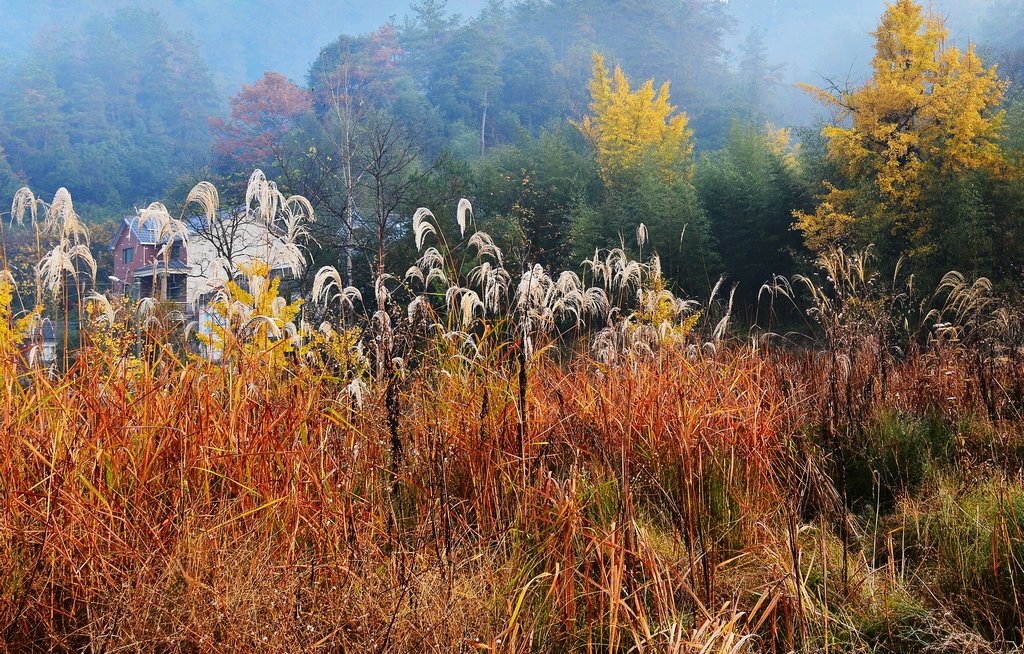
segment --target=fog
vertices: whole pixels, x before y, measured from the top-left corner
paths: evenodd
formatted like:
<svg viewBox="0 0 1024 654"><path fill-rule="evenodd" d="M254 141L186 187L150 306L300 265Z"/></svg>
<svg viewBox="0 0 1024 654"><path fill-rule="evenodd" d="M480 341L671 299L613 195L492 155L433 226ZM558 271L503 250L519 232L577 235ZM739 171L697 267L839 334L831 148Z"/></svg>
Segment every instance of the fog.
<svg viewBox="0 0 1024 654"><path fill-rule="evenodd" d="M727 42L735 53L752 31L761 32L769 61L779 65L779 80L777 118L783 123L804 123L820 113L820 107L794 86L800 82L820 85L829 81L858 83L866 77L873 53L872 33L887 3L883 0L729 0L725 3L736 21ZM952 41L960 46L979 41L993 47L1019 47L1019 35L1000 27L1003 22L992 14L1020 16L1022 2L1000 2L996 0L936 0L931 6L944 19Z"/></svg>
<svg viewBox="0 0 1024 654"><path fill-rule="evenodd" d="M731 0L725 4L738 22L732 36L741 38L752 29L762 29L770 57L775 62L786 63L796 76L807 77L819 73L833 76L849 72L861 73L871 60L871 36L886 5L883 0ZM988 27L987 12L996 4L995 0L936 0L933 4L934 11L945 18L952 39L959 43L981 38Z"/></svg>
<svg viewBox="0 0 1024 654"><path fill-rule="evenodd" d="M286 15L281 14L282 3L267 0L5 0L0 3L0 24L4 24L6 37L0 43L0 55L10 65L35 41L63 25L85 21L93 14L128 7L158 10L174 29L192 32L225 93L257 78L266 70L276 70L301 82L320 48L341 34L362 34L393 18L400 22L409 12L409 0L313 0L289 4ZM882 0L724 0L730 21L727 44L736 52L751 30L761 30L770 61L783 66L782 83L817 82L822 77L841 78L862 76L871 58L871 36L886 3ZM1016 39L1019 35L1003 24L1016 22L990 19L988 13L995 5L1015 5L1018 12L1020 3L995 0L936 0L933 7L946 18L953 39L958 42L988 38ZM448 0L446 9L467 19L485 7L487 0Z"/></svg>
<svg viewBox="0 0 1024 654"><path fill-rule="evenodd" d="M272 0L0 0L0 24L4 25L5 38L0 41L0 55L7 64L15 63L34 42L65 25L81 23L97 13L109 13L122 8L156 9L175 30L192 32L224 93L233 92L240 84L255 80L267 70L278 71L297 81L302 81L321 47L342 34L359 34L371 31L393 17L400 21L409 13L409 0L311 0L284 3ZM477 13L487 0L450 0L446 5L450 12L466 16Z"/></svg>

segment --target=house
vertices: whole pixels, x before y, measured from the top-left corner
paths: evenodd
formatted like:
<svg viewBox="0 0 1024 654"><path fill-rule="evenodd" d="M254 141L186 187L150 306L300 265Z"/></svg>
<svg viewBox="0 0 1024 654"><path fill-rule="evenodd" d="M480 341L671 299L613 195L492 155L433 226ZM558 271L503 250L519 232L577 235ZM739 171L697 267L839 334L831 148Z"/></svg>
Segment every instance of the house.
<svg viewBox="0 0 1024 654"><path fill-rule="evenodd" d="M178 304L182 310L188 311L188 277L190 269L188 251L182 238L176 237L168 244L168 237L158 238L158 222L153 218L144 220L139 216L124 217L115 232L109 247L113 254L113 291L136 298L155 297ZM170 248L167 253L160 252L166 244Z"/></svg>
<svg viewBox="0 0 1024 654"><path fill-rule="evenodd" d="M196 216L185 219L188 229L188 256L189 268L187 298L189 305L198 308L204 306L222 286L228 267L234 277L245 266L257 260L270 263L272 277L291 278L291 268L280 246L285 233L268 226L260 218L240 209L220 216L217 223L211 224L206 217Z"/></svg>
<svg viewBox="0 0 1024 654"><path fill-rule="evenodd" d="M249 282L242 272L255 261L268 262L270 266L270 277L287 280L292 277L291 267L282 248L286 233L267 224L243 208L220 214L213 222L204 216L195 216L185 219L188 230L189 266L187 301L194 310L196 321L196 334L208 337L225 324L225 319L211 303L229 275L244 289ZM223 354L222 345L215 340L199 348L202 355L213 361L219 361ZM278 291L293 302L297 298L288 294L286 281Z"/></svg>
<svg viewBox="0 0 1024 654"><path fill-rule="evenodd" d="M40 365L47 367L56 362L58 346L55 325L49 318L45 318L40 321L33 320L31 324L27 335L22 345L22 352L26 359L32 365Z"/></svg>

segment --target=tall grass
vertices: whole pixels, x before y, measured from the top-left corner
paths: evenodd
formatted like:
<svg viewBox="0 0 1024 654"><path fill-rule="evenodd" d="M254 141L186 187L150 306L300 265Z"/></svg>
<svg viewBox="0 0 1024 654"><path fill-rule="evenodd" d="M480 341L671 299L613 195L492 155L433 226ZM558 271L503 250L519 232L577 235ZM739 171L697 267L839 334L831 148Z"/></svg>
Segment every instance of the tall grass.
<svg viewBox="0 0 1024 654"><path fill-rule="evenodd" d="M16 316L0 312L0 404L0 641L14 651L494 651L511 652L998 651L1020 644L1020 399L1019 321L985 286L947 279L938 294L917 300L911 290L873 282L868 258L837 253L822 261L827 281L778 282L769 290L808 305L821 331L812 346L784 346L771 337L749 342L729 335L729 300L698 303L668 291L655 257L634 262L621 250L596 253L582 276L530 267L516 279L486 233L462 233L464 244L437 243L436 217L420 211L412 228L421 257L405 276L377 279L371 311L331 268L317 274L308 315L337 307L339 319L313 328L283 301L259 270L223 283L218 362L192 354L193 336L151 303L143 310L98 297L87 305L87 338L60 372L31 367L17 356ZM286 200L259 174L250 198L253 211L291 221L279 251L298 252L307 203ZM194 199L213 215L217 195L203 186ZM472 209L460 202L455 218L464 232Z"/></svg>

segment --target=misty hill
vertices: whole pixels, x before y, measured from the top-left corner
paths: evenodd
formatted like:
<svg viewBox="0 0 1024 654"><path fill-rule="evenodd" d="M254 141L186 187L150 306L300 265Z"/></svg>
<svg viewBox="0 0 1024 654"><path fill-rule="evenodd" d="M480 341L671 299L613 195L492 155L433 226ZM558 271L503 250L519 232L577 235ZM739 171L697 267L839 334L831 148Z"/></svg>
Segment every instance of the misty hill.
<svg viewBox="0 0 1024 654"><path fill-rule="evenodd" d="M310 0L300 3L287 3L287 18L282 16L282 4L270 0L65 0L4 0L0 5L0 24L5 26L5 38L0 41L0 61L17 62L45 28L80 24L91 15L128 8L157 10L174 30L191 32L225 93L257 78L266 70L276 70L294 79L302 79L321 47L343 33L359 34L371 31L393 16L401 20L409 11L409 0L380 0L371 3L360 0ZM487 0L449 0L448 11L468 16L477 13Z"/></svg>

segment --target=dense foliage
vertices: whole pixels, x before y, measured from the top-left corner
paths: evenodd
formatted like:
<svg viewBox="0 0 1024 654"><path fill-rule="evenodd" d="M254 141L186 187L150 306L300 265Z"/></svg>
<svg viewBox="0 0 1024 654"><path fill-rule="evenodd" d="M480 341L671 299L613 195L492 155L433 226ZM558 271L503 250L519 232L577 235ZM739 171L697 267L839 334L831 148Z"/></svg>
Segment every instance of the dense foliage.
<svg viewBox="0 0 1024 654"><path fill-rule="evenodd" d="M756 653L836 649L878 652L1014 652L1024 640L1024 601L1014 589L1024 570L1024 495L1019 474L1024 457L1024 317L1017 302L996 295L988 281L949 273L931 295L878 271L871 253L831 251L818 258L813 277L777 278L767 293L808 316L808 348L791 348L774 336L730 337L731 302L680 298L668 288L657 256L635 259L619 248L595 253L584 276L539 265L514 274L467 202L459 202L452 222L418 209L409 224L416 261L403 276L378 273L372 303L329 265L316 272L308 303L286 301L267 264L256 263L218 281L213 330L197 334L172 305L92 294L77 308L65 303L91 273L89 234L65 190L45 204L23 189L15 198L14 219L56 246L40 260L37 295L54 304L65 327L77 310L83 337L47 365L38 309L16 320L6 261L0 281L0 536L0 635L13 651L69 652L115 645L120 651L270 651L491 652L641 651ZM250 179L241 210L255 220L288 226L273 247L297 253L313 216L303 198L287 197L258 171ZM211 221L219 212L216 189L202 182L187 197ZM175 234L184 226L160 204L146 208L159 233ZM747 148L777 158L779 149L763 142ZM734 150L750 139L737 131Z"/></svg>
<svg viewBox="0 0 1024 654"><path fill-rule="evenodd" d="M647 251L659 253L670 285L695 293L711 288L721 275L738 284L737 299L752 306L770 276L805 269L813 254L836 244L859 248L871 243L889 268L899 260L933 283L950 267L988 276L1004 285L1017 277L1024 257L1024 201L1020 182L1024 148L1024 112L1018 104L1019 57L1005 31L980 23L992 47L952 47L942 19L910 0L893 3L881 18L870 76L863 84L813 90L836 114L822 129L786 130L767 124L782 72L770 59L761 32L754 31L727 55L726 42L735 42L728 4L649 0L613 7L604 3L488 2L477 14L462 18L438 0L413 4L408 15L361 35L343 35L323 47L302 81L269 71L222 102L190 38L171 32L154 13L124 10L90 20L67 36L76 52L37 45L4 74L0 191L26 184L49 195L62 183L73 190L87 221L110 221L134 205L143 206L167 191L176 203L197 179L214 177L229 200L238 204L245 180L239 171L261 166L287 190L310 198L320 217L309 248L317 263L342 263L347 281L370 291L366 262L389 258L397 269L411 261L410 237L399 220L421 205L438 209L465 195L481 207L486 226L520 264L575 265L598 248L619 246L638 252L635 233L641 221L648 229ZM748 20L755 8L735 5ZM166 189L166 172L179 179Z"/></svg>
<svg viewBox="0 0 1024 654"><path fill-rule="evenodd" d="M110 220L114 214L157 199L166 188L168 173L181 171L207 156L209 144L206 122L219 104L208 70L188 36L170 31L157 13L126 10L108 16L96 17L79 26L66 26L46 33L0 84L0 137L10 169L20 181L51 194L61 186L71 186L89 218ZM0 159L0 187L11 183L4 180L4 162Z"/></svg>

